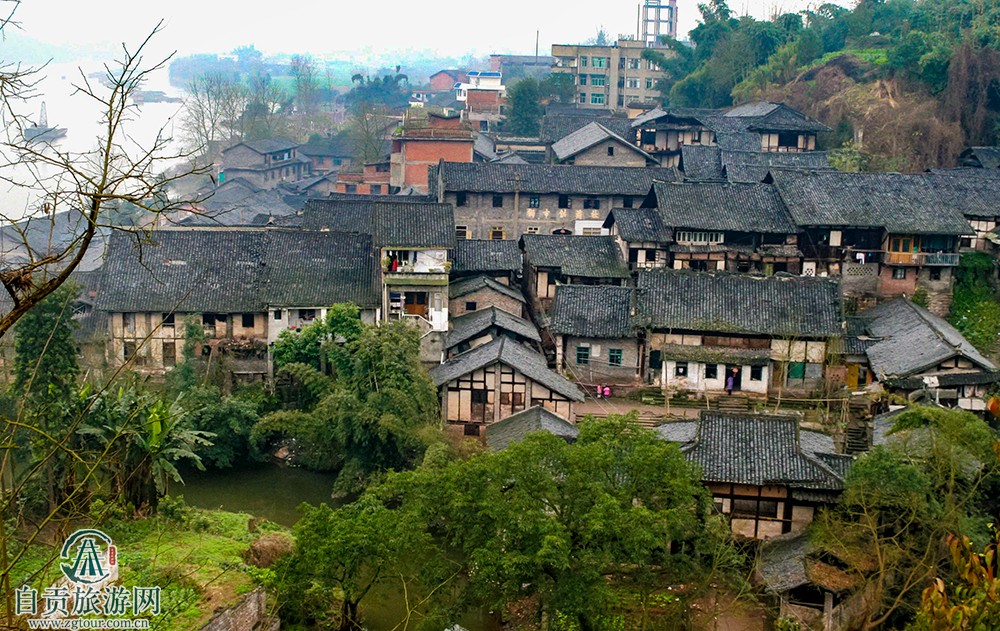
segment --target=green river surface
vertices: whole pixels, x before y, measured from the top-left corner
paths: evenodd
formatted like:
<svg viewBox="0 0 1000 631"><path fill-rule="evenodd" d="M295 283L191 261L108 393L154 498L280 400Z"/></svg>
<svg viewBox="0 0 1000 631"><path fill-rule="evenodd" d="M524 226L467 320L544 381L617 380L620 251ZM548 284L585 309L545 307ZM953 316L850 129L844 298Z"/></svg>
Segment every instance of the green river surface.
<svg viewBox="0 0 1000 631"><path fill-rule="evenodd" d="M170 488L171 495L182 495L187 504L195 507L248 513L291 528L300 517L297 508L304 502L316 505L324 502L332 506L339 503L331 499L331 491L336 475L283 466L275 463L268 463L248 467L217 471L182 470L184 485L175 484ZM403 594L391 585L385 585L365 598L361 606L368 631L389 631L415 628L418 619L412 620L409 626L400 623L407 614ZM495 617L482 611L467 613L457 622L470 631L499 631L501 627Z"/></svg>

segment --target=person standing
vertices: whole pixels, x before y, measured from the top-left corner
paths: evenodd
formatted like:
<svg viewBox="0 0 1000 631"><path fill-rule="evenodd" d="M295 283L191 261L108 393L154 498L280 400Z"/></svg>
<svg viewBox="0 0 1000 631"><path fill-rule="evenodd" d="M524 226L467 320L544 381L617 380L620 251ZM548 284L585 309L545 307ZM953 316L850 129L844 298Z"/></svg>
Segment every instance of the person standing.
<svg viewBox="0 0 1000 631"><path fill-rule="evenodd" d="M735 379L738 369L734 367L730 373L727 377L725 387L727 394L731 396L735 385Z"/></svg>

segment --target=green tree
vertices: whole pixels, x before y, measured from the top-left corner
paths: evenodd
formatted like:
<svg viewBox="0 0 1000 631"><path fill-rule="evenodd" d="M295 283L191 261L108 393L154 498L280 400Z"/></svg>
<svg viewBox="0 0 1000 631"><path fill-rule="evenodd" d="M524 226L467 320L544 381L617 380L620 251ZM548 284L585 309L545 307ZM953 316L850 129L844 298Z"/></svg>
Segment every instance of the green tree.
<svg viewBox="0 0 1000 631"><path fill-rule="evenodd" d="M576 90L573 75L566 73L552 73L543 80L540 85L541 94L545 97L554 98L560 103L565 104L571 104L575 102L575 98Z"/></svg>
<svg viewBox="0 0 1000 631"><path fill-rule="evenodd" d="M993 258L981 251L962 254L956 276L951 313L949 320L976 348L988 353L992 352L996 349L1000 330L1000 305L992 278L994 267Z"/></svg>
<svg viewBox="0 0 1000 631"><path fill-rule="evenodd" d="M295 329L287 329L280 332L272 348L272 361L276 371L287 364L298 363L305 364L319 371L322 366L322 347L330 332L325 320L318 319L309 324Z"/></svg>
<svg viewBox="0 0 1000 631"><path fill-rule="evenodd" d="M510 112L505 123L505 130L509 133L519 136L535 137L540 133L540 123L543 113L540 101L541 93L539 82L533 78L526 78L518 82L508 90L507 98L510 105Z"/></svg>
<svg viewBox="0 0 1000 631"><path fill-rule="evenodd" d="M914 629L922 631L950 631L956 629L983 630L1000 628L1000 580L997 576L997 554L1000 534L981 553L974 549L968 537L950 537L948 543L955 578L948 582L938 577L923 591L921 606Z"/></svg>
<svg viewBox="0 0 1000 631"><path fill-rule="evenodd" d="M237 396L223 396L219 389L213 386L201 386L189 390L182 399L182 405L187 410L188 420L192 428L213 435L212 444L200 447L198 453L203 462L214 468L228 468L238 463L248 460L252 454L250 435L254 426L259 420L257 405L253 401Z"/></svg>
<svg viewBox="0 0 1000 631"><path fill-rule="evenodd" d="M335 509L323 504L318 507L303 506L303 516L293 529L296 542L293 554L280 561L275 573L280 576L279 589L287 601L283 618L324 628L338 628L342 631L355 631L363 628L359 607L364 599L379 583L396 580L408 568L415 574L416 565L432 545L424 525L414 515L403 510L389 508L372 495L367 494L351 504Z"/></svg>

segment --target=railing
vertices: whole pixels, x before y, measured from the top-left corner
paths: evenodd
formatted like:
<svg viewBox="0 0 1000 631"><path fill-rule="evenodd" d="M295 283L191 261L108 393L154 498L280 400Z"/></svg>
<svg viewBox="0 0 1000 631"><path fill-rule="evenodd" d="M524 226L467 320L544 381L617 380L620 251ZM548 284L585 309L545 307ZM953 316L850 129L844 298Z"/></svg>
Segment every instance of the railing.
<svg viewBox="0 0 1000 631"><path fill-rule="evenodd" d="M905 265L946 266L957 266L959 262L959 253L934 253L912 252L886 252L886 263L892 265Z"/></svg>

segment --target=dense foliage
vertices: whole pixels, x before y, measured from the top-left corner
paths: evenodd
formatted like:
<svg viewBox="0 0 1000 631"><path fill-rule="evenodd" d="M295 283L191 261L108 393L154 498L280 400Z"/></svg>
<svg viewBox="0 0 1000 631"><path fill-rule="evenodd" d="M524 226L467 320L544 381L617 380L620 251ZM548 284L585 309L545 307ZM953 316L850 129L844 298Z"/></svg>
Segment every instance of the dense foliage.
<svg viewBox="0 0 1000 631"><path fill-rule="evenodd" d="M963 253L956 275L950 321L974 346L987 353L996 352L998 339L1000 335L1000 303L993 281L995 266L993 259L989 254L983 252Z"/></svg>

